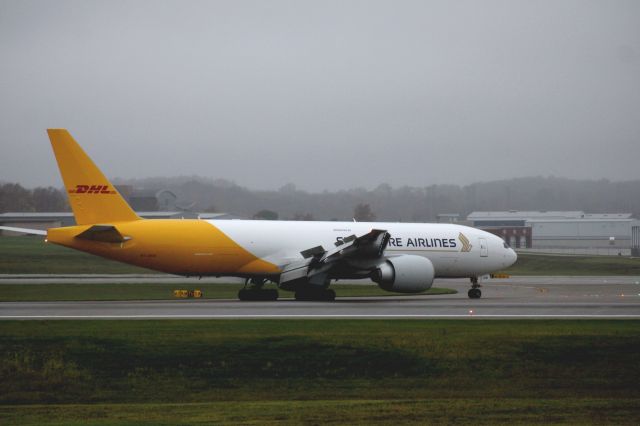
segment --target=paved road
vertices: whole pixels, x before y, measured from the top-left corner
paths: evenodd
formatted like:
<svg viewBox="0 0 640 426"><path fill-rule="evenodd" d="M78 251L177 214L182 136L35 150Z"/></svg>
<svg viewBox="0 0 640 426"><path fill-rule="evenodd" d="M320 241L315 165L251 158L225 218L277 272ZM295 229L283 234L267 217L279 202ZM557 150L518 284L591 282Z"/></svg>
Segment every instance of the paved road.
<svg viewBox="0 0 640 426"><path fill-rule="evenodd" d="M207 318L441 318L629 318L640 319L640 277L519 277L502 280L492 280L484 284L482 300L469 300L465 294L469 283L465 280L437 280L434 286L453 288L459 291L457 295L348 298L339 298L334 302L298 302L284 298L276 302L242 302L234 300L185 300L163 301L85 302L0 302L0 319L84 319ZM281 293L285 296L291 293Z"/></svg>

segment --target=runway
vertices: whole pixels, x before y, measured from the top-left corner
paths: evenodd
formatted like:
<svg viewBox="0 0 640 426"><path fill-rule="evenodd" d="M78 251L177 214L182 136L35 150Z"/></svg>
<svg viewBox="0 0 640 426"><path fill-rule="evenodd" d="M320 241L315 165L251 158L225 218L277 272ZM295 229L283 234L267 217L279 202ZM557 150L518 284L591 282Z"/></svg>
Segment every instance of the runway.
<svg viewBox="0 0 640 426"><path fill-rule="evenodd" d="M615 318L640 319L640 279L636 277L519 277L500 280L491 280L483 284L483 298L474 300L468 299L466 293L469 285L467 280L436 280L433 286L457 289L459 294L435 296L422 295L381 297L338 298L335 302L300 302L285 298L291 293L281 292L282 298L276 302L242 302L235 300L197 300L86 302L0 302L0 319L141 319L290 318L455 318L463 319L484 318L508 319L527 318Z"/></svg>

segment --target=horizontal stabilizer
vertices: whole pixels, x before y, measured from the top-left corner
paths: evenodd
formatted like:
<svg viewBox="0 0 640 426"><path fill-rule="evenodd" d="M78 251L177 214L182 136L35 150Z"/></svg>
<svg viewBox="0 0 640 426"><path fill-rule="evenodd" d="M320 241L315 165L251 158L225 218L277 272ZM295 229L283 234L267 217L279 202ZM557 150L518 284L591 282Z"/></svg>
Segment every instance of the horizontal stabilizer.
<svg viewBox="0 0 640 426"><path fill-rule="evenodd" d="M23 233L28 234L46 236L47 234L47 230L31 229L14 227L0 226L0 230L4 230L14 232Z"/></svg>
<svg viewBox="0 0 640 426"><path fill-rule="evenodd" d="M117 230L115 226L111 225L95 225L75 236L78 238L95 241L105 242L112 243L121 243L126 241L130 239L130 237L125 237Z"/></svg>

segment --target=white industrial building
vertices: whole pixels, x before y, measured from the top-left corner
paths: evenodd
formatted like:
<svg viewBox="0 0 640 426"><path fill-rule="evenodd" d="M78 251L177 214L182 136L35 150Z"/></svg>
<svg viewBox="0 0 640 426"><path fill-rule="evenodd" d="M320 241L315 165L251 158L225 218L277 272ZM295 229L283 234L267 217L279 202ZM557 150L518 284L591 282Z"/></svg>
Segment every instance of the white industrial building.
<svg viewBox="0 0 640 426"><path fill-rule="evenodd" d="M518 249L537 252L578 254L619 255L638 255L639 243L640 222L627 213L597 214L589 214L579 211L498 211L494 212L473 212L466 218L473 226L487 230L504 238L506 242Z"/></svg>

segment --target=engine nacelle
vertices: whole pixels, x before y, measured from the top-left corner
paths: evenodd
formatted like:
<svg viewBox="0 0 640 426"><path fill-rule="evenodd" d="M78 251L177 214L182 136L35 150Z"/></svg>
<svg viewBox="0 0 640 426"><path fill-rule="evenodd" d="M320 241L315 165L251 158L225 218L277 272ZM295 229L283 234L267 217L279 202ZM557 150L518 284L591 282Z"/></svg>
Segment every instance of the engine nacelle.
<svg viewBox="0 0 640 426"><path fill-rule="evenodd" d="M432 285L435 275L434 267L431 261L424 257L413 255L403 255L387 259L379 265L372 275L372 280L377 283L383 289L387 291L405 293L418 293L429 289Z"/></svg>

